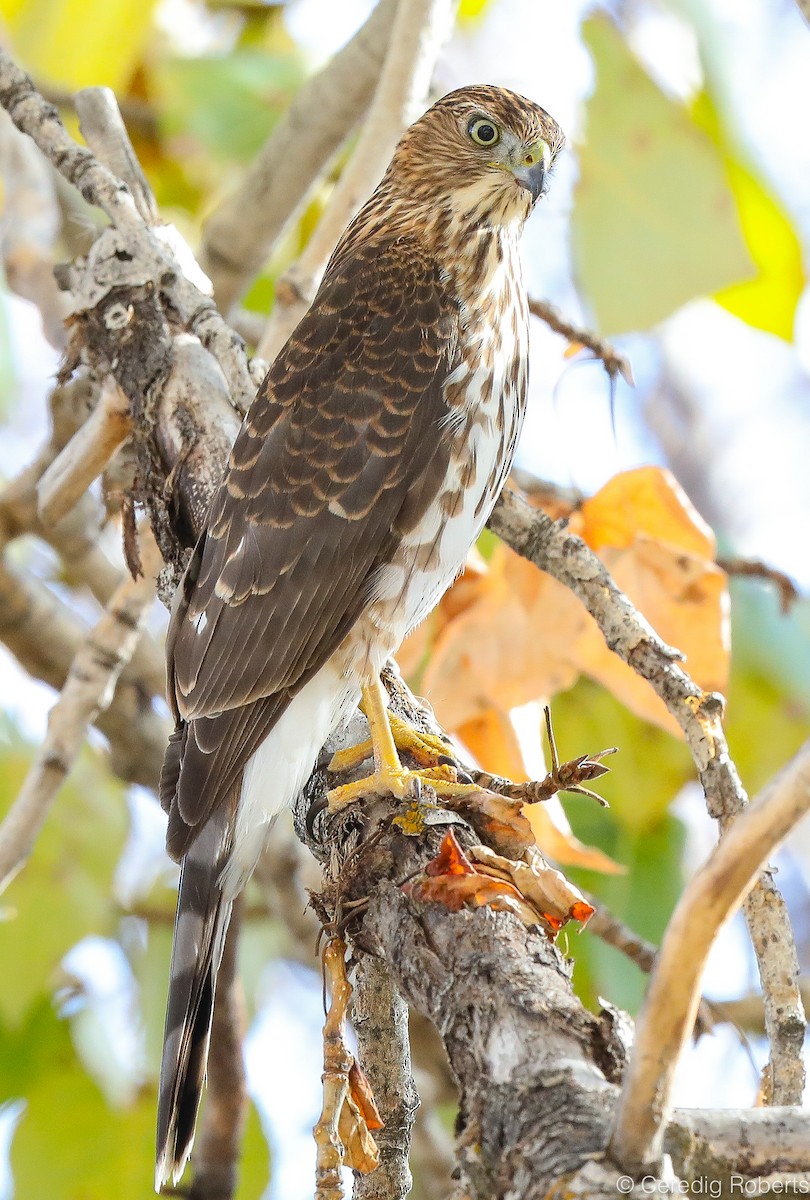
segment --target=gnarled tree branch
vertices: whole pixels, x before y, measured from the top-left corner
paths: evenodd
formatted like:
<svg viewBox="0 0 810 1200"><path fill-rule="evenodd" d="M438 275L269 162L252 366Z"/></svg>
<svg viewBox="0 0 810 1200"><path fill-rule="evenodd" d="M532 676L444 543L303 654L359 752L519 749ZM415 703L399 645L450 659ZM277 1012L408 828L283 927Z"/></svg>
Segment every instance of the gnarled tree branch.
<svg viewBox="0 0 810 1200"><path fill-rule="evenodd" d="M609 647L651 684L682 728L704 790L708 811L724 828L749 802L729 751L722 724L723 700L718 694L705 694L679 664L680 653L666 645L618 588L597 556L577 537L530 506L514 491L503 492L488 526L513 548L573 591L595 619ZM758 962L766 1001L766 1020L771 1043L770 1075L774 1082L769 1097L773 1103L801 1103L804 1077L800 1040L794 1032L806 1022L798 985L798 960L788 914L771 878L762 877L744 908ZM770 983L778 977L782 982L778 1001L770 992ZM767 930L754 918L756 912L767 915Z"/></svg>

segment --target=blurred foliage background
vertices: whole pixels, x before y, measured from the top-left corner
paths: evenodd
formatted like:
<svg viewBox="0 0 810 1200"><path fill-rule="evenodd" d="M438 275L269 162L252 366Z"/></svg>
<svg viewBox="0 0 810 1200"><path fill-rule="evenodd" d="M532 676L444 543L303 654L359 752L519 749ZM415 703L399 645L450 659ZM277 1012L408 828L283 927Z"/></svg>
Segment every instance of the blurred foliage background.
<svg viewBox="0 0 810 1200"><path fill-rule="evenodd" d="M808 586L810 331L805 262L810 230L810 148L801 123L810 108L809 34L792 0L627 0L559 5L549 0L462 0L456 28L435 72L435 93L479 79L512 86L544 104L568 131L569 144L545 209L530 223L525 240L529 290L615 342L633 359L637 388L618 383L614 398L600 366L533 321L531 409L518 459L524 470L582 494L610 496L611 530L592 522L589 536L662 635L686 649L700 682L727 691L729 740L746 787L756 793L807 737L810 702L810 605L801 598L786 616L770 584L732 579L730 609L723 575L713 566L715 530L722 552L760 557ZM150 793L117 783L106 766L103 738L95 734L49 819L30 863L1 899L0 963L0 1198L68 1200L150 1195L154 1107L176 876L162 853L162 819ZM602 790L610 810L573 796L536 819L547 851L641 935L657 943L684 881L714 839L686 748L643 693L632 694L572 613L530 579L487 537L453 597L403 654L406 673L489 769L516 776L541 774L541 701L550 698L562 758L618 744L621 751ZM0 0L3 40L77 132L70 94L99 83L113 88L162 212L196 246L207 216L233 187L304 80L355 32L371 8L370 0L292 0L287 5L233 0ZM251 1030L246 1049L253 1097L239 1196L293 1200L311 1193L312 1149L307 1135L318 1107L320 987L312 946L295 947L250 898L242 955ZM4 288L0 329L0 473L8 479L32 456L46 428L46 396L56 360L32 307ZM686 1056L678 1100L703 1105L753 1101L765 1052L758 1033L720 1026ZM53 696L1 649L0 814L8 808L23 778ZM590 1006L601 996L634 1012L644 991L642 972L586 931L567 936L579 993ZM315 191L243 299L258 319L271 311L275 282L306 242L329 195L330 179ZM800 831L780 857L779 878L794 917L803 970L810 970L810 836ZM757 988L742 927L735 923L718 946L705 981L708 995L730 1001ZM30 538L7 551L91 622L94 602L66 586L54 557ZM79 250L96 215L65 191L64 258ZM491 687L475 708L455 711L455 704L485 642ZM109 529L101 544L119 562L118 532Z"/></svg>

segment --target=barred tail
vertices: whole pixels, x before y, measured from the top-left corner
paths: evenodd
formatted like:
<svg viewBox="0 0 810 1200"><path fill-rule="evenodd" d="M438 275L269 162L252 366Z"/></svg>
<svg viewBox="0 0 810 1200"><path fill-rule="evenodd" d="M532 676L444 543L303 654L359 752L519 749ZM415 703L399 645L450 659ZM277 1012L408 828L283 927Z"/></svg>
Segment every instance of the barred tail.
<svg viewBox="0 0 810 1200"><path fill-rule="evenodd" d="M233 902L224 898L218 881L228 857L230 838L226 813L212 815L187 852L182 868L174 933L166 1023L159 1093L155 1187L157 1192L171 1179L175 1184L180 1178L192 1148L196 1118L204 1083L217 975Z"/></svg>

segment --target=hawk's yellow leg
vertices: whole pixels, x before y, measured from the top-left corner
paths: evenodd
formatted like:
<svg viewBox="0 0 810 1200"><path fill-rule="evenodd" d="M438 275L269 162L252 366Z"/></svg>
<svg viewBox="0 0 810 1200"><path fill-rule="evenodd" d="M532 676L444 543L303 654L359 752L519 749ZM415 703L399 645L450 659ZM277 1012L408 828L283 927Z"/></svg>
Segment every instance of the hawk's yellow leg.
<svg viewBox="0 0 810 1200"><path fill-rule="evenodd" d="M452 755L452 747L437 736L421 731L394 713L387 711L387 719L396 749L409 752L421 766L430 767L442 765L441 760ZM338 774L344 773L355 768L372 755L374 751L374 741L370 738L362 742L335 753L329 764L330 772ZM367 716L365 699L360 702L360 710Z"/></svg>
<svg viewBox="0 0 810 1200"><path fill-rule="evenodd" d="M387 695L378 677L363 687L362 705L371 733L370 741L336 754L329 765L330 771L345 770L363 761L372 751L375 768L374 774L352 783L335 788L328 793L329 807L332 811L372 793L393 795L401 800L412 794L422 781L429 786L440 796L457 796L480 790L473 785L458 782L455 767L436 762L440 755L447 755L449 748L437 738L422 734L388 712ZM426 770L412 771L402 766L397 746L415 753L418 759L423 756L435 765ZM416 743L418 751L411 750Z"/></svg>

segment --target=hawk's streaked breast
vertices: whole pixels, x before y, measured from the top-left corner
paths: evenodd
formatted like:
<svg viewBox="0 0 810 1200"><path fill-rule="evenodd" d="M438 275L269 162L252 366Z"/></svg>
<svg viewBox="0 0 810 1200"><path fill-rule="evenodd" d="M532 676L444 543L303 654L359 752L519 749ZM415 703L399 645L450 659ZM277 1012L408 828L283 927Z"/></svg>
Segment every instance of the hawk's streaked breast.
<svg viewBox="0 0 810 1200"><path fill-rule="evenodd" d="M404 536L392 560L376 577L370 605L354 636L367 640L371 661L380 666L408 632L426 617L463 566L470 547L479 535L508 474L524 418L528 380L528 318L518 246L517 229L480 230L480 243L484 248L473 277L462 271L452 280L461 302L462 316L458 364L445 380L443 392L448 411L444 424L452 439L449 463L434 502L417 525ZM468 247L461 262L470 261Z"/></svg>

